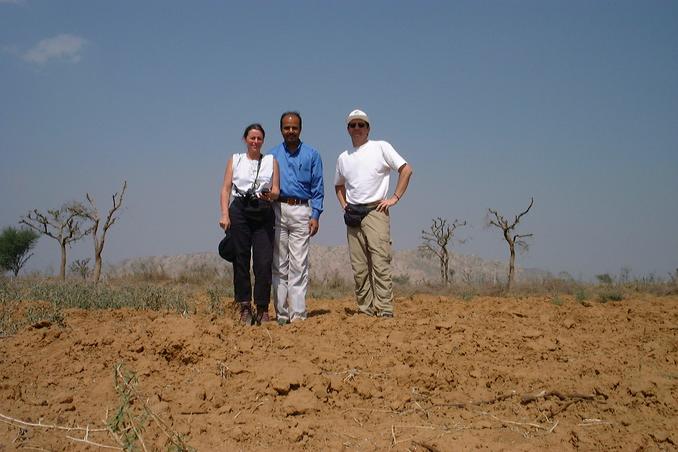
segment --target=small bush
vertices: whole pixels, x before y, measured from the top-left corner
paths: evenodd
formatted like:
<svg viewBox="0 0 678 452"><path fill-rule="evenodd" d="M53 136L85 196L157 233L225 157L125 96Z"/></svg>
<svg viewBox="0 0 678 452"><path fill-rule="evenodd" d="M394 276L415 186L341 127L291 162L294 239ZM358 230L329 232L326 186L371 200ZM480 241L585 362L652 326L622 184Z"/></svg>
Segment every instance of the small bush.
<svg viewBox="0 0 678 452"><path fill-rule="evenodd" d="M311 280L309 286L309 293L311 298L315 298L334 299L348 296L353 293L353 285L344 279L336 272L326 276L323 280L319 281Z"/></svg>
<svg viewBox="0 0 678 452"><path fill-rule="evenodd" d="M556 295L551 299L550 303L556 306L562 306L564 303L563 299L561 298L557 295Z"/></svg>
<svg viewBox="0 0 678 452"><path fill-rule="evenodd" d="M588 297L588 295L586 291L583 287L580 287L576 289L574 294L575 296L576 301L580 303L584 302Z"/></svg>
<svg viewBox="0 0 678 452"><path fill-rule="evenodd" d="M185 292L176 288L148 284L144 285L118 287L81 282L44 280L17 280L6 285L0 283L0 299L16 301L44 301L52 303L56 308L63 309L73 308L84 309L112 309L123 308L159 310L168 310L184 313L188 312L189 308Z"/></svg>
<svg viewBox="0 0 678 452"><path fill-rule="evenodd" d="M65 326L65 319L62 310L54 304L46 305L32 306L28 307L25 315L26 321L28 325L34 325L44 321L63 327Z"/></svg>
<svg viewBox="0 0 678 452"><path fill-rule="evenodd" d="M187 444L184 436L173 430L148 405L144 399L137 391L139 380L134 372L126 368L121 362L114 367L114 386L119 399L119 404L107 420L107 426L118 438L124 451L147 450L142 438L142 433L152 435L162 433L167 439L163 449L172 451L185 452L193 452L197 450Z"/></svg>
<svg viewBox="0 0 678 452"><path fill-rule="evenodd" d="M474 293L469 291L466 291L462 293L461 297L463 301L470 301L474 298L475 294Z"/></svg>
<svg viewBox="0 0 678 452"><path fill-rule="evenodd" d="M0 305L0 337L10 336L16 333L20 329L23 324L14 314L14 307L8 302L2 302Z"/></svg>
<svg viewBox="0 0 678 452"><path fill-rule="evenodd" d="M214 285L206 289L208 299L208 312L211 314L221 315L225 312L226 300L233 298L233 291L232 287L225 287L222 285Z"/></svg>
<svg viewBox="0 0 678 452"><path fill-rule="evenodd" d="M606 285L612 285L614 281L611 275L610 275L606 273L604 274L600 274L596 275L597 280L598 278L599 283Z"/></svg>
<svg viewBox="0 0 678 452"><path fill-rule="evenodd" d="M601 303L606 303L609 301L619 301L623 300L623 296L621 292L615 291L610 291L606 292L603 292L599 294L598 299Z"/></svg>

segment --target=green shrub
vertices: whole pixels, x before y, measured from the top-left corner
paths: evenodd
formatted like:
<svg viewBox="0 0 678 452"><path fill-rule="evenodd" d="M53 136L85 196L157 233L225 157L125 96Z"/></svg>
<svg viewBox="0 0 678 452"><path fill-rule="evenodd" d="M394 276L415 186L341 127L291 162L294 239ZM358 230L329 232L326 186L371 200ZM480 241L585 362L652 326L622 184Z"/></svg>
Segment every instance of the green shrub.
<svg viewBox="0 0 678 452"><path fill-rule="evenodd" d="M474 292L470 291L466 291L462 293L461 297L463 301L471 301L474 297L475 296Z"/></svg>
<svg viewBox="0 0 678 452"><path fill-rule="evenodd" d="M234 294L232 287L226 287L216 284L206 289L208 299L208 313L213 314L222 315L225 311L226 299L232 299Z"/></svg>
<svg viewBox="0 0 678 452"><path fill-rule="evenodd" d="M587 300L588 296L586 290L582 287L578 287L575 291L574 295L577 302L581 303Z"/></svg>
<svg viewBox="0 0 678 452"><path fill-rule="evenodd" d="M36 306L29 306L25 315L27 325L33 325L45 321L62 327L65 326L65 321L63 313L59 307L54 304L51 304L47 306L42 305Z"/></svg>
<svg viewBox="0 0 678 452"><path fill-rule="evenodd" d="M598 299L601 303L606 303L609 301L619 301L623 300L623 295L621 292L615 291L607 291L599 294Z"/></svg>
<svg viewBox="0 0 678 452"><path fill-rule="evenodd" d="M24 324L13 315L13 306L8 302L2 302L0 305L0 337L10 336L16 333L16 332Z"/></svg>
<svg viewBox="0 0 678 452"><path fill-rule="evenodd" d="M614 282L612 276L608 275L610 274L604 273L606 274L600 274L596 275L597 280L598 278L599 283L606 285L610 285Z"/></svg>
<svg viewBox="0 0 678 452"><path fill-rule="evenodd" d="M562 306L564 303L563 299L562 299L557 295L556 295L551 299L550 303L556 306Z"/></svg>
<svg viewBox="0 0 678 452"><path fill-rule="evenodd" d="M152 410L143 396L136 391L139 381L137 375L120 363L114 367L114 385L119 401L118 407L113 411L107 421L107 428L115 434L121 444L123 450L130 451L147 450L142 438L142 433L147 436L162 435L167 438L163 450L182 452L195 452L196 449L187 444L185 436L172 429L167 422L161 419L159 415Z"/></svg>
<svg viewBox="0 0 678 452"><path fill-rule="evenodd" d="M311 298L315 298L334 299L348 296L353 293L353 285L344 279L336 272L326 276L323 280L319 281L311 279L309 286L309 293Z"/></svg>
<svg viewBox="0 0 678 452"><path fill-rule="evenodd" d="M177 288L148 284L131 286L118 286L97 285L85 282L59 281L38 279L34 280L17 280L6 283L0 284L0 299L16 301L43 301L50 302L60 309L74 308L83 309L112 309L123 308L161 310L168 310L184 313L188 312L189 308L185 292Z"/></svg>

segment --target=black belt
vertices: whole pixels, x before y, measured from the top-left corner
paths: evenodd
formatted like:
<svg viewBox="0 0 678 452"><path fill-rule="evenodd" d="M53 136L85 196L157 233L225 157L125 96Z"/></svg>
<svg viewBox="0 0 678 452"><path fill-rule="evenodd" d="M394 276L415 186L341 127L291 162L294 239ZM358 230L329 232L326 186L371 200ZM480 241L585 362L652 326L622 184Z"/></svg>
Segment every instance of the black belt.
<svg viewBox="0 0 678 452"><path fill-rule="evenodd" d="M278 200L279 202L288 204L289 205L308 205L308 200L298 199L299 198L283 197L279 197Z"/></svg>

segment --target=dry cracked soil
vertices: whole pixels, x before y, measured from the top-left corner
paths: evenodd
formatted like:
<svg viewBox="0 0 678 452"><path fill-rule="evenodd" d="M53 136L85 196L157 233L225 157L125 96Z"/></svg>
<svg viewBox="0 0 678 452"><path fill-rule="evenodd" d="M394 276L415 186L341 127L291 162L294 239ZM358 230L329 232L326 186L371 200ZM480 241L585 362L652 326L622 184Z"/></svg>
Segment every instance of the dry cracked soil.
<svg viewBox="0 0 678 452"><path fill-rule="evenodd" d="M230 311L214 316L198 301L196 314L125 310L95 311L67 310L64 325L42 322L0 339L0 450L111 450L125 446L130 450L176 450L181 447L202 451L239 450L393 450L397 451L508 450L676 450L678 442L678 297L630 296L619 302L581 304L570 298L528 297L476 297L469 299L423 295L397 299L395 319L377 319L357 314L353 299L308 300L309 319L281 327L273 321L257 327L242 327Z"/></svg>

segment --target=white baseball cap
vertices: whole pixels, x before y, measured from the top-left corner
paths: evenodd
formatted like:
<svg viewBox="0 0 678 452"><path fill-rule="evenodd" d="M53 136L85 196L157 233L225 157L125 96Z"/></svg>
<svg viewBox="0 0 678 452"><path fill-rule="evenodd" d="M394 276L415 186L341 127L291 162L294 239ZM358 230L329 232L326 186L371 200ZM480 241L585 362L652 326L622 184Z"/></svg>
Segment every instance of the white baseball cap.
<svg viewBox="0 0 678 452"><path fill-rule="evenodd" d="M370 122L368 115L364 112L358 109L357 109L350 112L346 119L347 124L351 122L352 120L357 119L361 120L369 124Z"/></svg>

